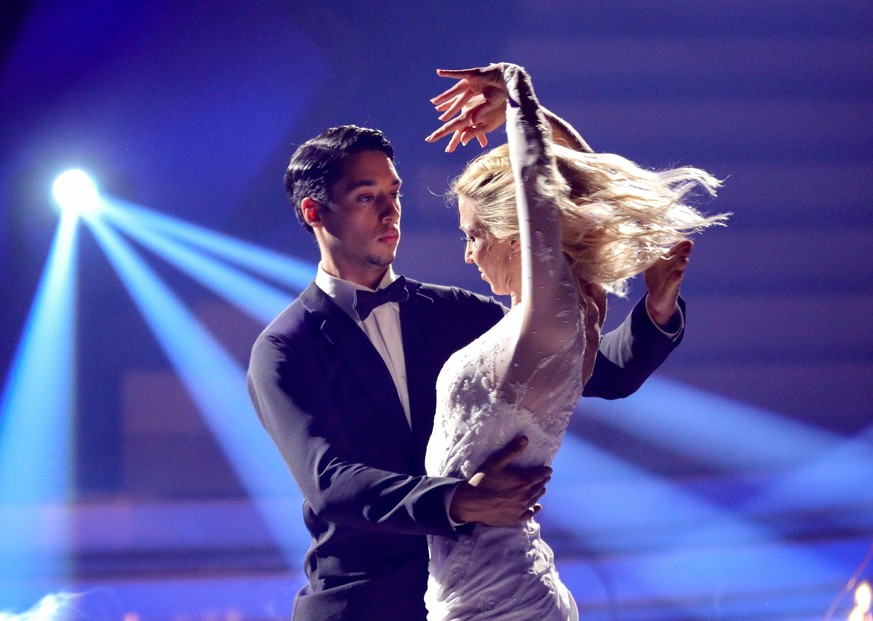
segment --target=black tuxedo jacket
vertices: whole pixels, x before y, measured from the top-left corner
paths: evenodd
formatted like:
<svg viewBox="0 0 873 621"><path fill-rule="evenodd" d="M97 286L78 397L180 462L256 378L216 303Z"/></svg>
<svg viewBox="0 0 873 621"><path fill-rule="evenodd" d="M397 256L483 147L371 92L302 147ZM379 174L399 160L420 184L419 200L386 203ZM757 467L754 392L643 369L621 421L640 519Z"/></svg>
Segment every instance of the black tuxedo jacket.
<svg viewBox="0 0 873 621"><path fill-rule="evenodd" d="M411 429L387 368L361 328L313 283L263 331L253 346L248 378L250 396L262 423L271 436L304 496L303 517L313 539L304 564L310 583L295 599L294 620L423 620L426 614L423 601L427 577L427 534L454 535L445 507L446 492L459 480L424 476L424 454L433 424L436 376L449 356L489 329L503 316L506 308L492 300L460 289L424 284L406 279L410 299L399 307L410 403ZM654 328L640 303L620 328L604 337L587 394L614 399L632 393L677 345Z"/></svg>

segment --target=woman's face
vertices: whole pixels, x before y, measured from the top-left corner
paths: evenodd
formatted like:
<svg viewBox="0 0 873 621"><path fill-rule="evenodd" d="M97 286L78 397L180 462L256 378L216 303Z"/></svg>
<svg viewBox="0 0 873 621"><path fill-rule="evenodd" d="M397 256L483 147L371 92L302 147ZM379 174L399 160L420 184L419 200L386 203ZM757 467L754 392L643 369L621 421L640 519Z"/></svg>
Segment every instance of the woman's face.
<svg viewBox="0 0 873 621"><path fill-rule="evenodd" d="M458 200L460 227L466 238L465 261L476 265L480 271L482 279L489 283L492 291L495 295L512 295L520 292L520 260L518 254L518 245L514 240L510 242L491 239L476 215L474 203L462 195Z"/></svg>

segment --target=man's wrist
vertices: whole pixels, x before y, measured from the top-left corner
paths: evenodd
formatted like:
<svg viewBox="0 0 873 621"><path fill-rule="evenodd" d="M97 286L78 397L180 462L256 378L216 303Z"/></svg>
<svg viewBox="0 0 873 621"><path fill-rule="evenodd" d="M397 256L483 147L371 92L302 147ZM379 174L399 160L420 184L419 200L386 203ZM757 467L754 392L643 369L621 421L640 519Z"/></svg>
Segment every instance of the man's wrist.
<svg viewBox="0 0 873 621"><path fill-rule="evenodd" d="M663 314L654 313L649 302L649 297L647 296L645 304L646 313L654 326L663 334L669 338L674 339L678 337L682 332L684 328L684 315L678 301L675 303L673 312L664 319Z"/></svg>
<svg viewBox="0 0 873 621"><path fill-rule="evenodd" d="M457 528L469 523L461 519L456 519L456 517L453 513L452 508L456 493L461 486L466 483L461 482L457 485L447 488L445 496L446 513L451 527L453 528Z"/></svg>

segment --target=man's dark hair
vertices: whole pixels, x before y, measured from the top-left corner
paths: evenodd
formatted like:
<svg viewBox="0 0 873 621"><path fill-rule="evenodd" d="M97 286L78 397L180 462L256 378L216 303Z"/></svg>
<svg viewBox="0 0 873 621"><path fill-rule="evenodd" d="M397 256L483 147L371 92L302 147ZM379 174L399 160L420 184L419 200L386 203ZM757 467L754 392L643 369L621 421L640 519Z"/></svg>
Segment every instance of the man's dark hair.
<svg viewBox="0 0 873 621"><path fill-rule="evenodd" d="M393 147L380 130L350 125L345 125L330 128L299 146L293 155L284 176L284 186L300 223L312 233L312 227L306 223L301 210L301 201L307 196L324 205L329 205L329 188L339 179L343 162L350 156L365 151L382 151L393 163L394 159Z"/></svg>

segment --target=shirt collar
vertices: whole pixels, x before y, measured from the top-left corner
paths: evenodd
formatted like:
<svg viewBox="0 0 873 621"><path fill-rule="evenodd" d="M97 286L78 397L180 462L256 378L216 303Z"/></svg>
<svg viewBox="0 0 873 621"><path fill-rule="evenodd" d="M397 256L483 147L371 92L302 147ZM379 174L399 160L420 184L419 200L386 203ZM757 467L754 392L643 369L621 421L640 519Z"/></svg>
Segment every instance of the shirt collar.
<svg viewBox="0 0 873 621"><path fill-rule="evenodd" d="M327 273L319 263L314 283L323 291L343 310L356 321L359 321L357 313L354 308L355 293L357 290L374 291L368 288L349 281L338 278ZM376 289L381 289L391 284L397 277L390 265Z"/></svg>

